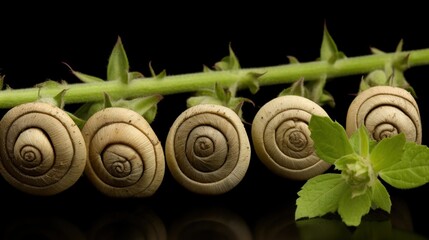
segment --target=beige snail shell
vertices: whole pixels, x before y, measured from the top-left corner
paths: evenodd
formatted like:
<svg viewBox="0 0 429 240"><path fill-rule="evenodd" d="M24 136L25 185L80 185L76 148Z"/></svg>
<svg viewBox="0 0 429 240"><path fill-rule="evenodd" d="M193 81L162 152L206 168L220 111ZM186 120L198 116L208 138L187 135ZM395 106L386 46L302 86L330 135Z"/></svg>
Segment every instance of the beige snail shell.
<svg viewBox="0 0 429 240"><path fill-rule="evenodd" d="M306 180L324 172L332 165L322 160L316 155L313 143L308 125L312 115L328 116L325 110L316 103L304 97L293 95L288 95L272 99L261 107L256 114L252 123L252 135L253 145L259 158L266 167L277 175L294 180Z"/></svg>
<svg viewBox="0 0 429 240"><path fill-rule="evenodd" d="M47 103L36 102L19 105L11 109L5 114L0 122L0 152L1 156L0 167L1 174L11 185L24 192L36 195L53 195L62 192L70 187L82 176L86 162L86 149L84 140L80 130L67 113L59 108Z"/></svg>
<svg viewBox="0 0 429 240"><path fill-rule="evenodd" d="M372 138L377 141L387 137L395 135L403 132L408 142L409 141L415 142L420 144L422 140L422 129L420 114L418 106L413 96L406 90L402 88L390 86L375 86L359 93L355 98L350 105L347 113L346 130L349 136L353 133L363 124L368 130Z"/></svg>
<svg viewBox="0 0 429 240"><path fill-rule="evenodd" d="M166 155L167 165L172 175L177 182L189 190L195 193L210 195L221 194L227 192L236 186L244 177L249 165L251 153L250 143L243 123L237 114L232 110L226 107L220 105L204 104L200 104L187 109L178 116L172 125L168 133L166 143Z"/></svg>
<svg viewBox="0 0 429 240"><path fill-rule="evenodd" d="M115 197L147 197L153 195L161 185L164 176L165 166L165 160L162 146L157 136L147 121L135 111L129 109L118 107L110 107L99 111L92 115L85 124L82 130L88 152L88 162L85 169L85 174L95 187L102 193L108 196Z"/></svg>

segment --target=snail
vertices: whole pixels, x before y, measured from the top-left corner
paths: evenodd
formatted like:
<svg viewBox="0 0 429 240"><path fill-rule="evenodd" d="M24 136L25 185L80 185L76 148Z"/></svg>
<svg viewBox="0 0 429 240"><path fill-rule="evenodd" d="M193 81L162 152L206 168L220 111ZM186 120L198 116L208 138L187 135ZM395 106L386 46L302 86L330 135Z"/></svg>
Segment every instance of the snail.
<svg viewBox="0 0 429 240"><path fill-rule="evenodd" d="M420 114L418 106L413 96L406 90L402 88L390 86L374 86L363 91L358 94L349 106L346 122L346 131L349 136L359 128L363 124L368 130L371 136L374 140L378 141L386 137L392 136L403 132L407 140L420 144L422 140L422 130Z"/></svg>
<svg viewBox="0 0 429 240"><path fill-rule="evenodd" d="M18 189L29 194L46 196L59 193L69 188L82 176L86 162L86 151L84 139L78 127L67 113L60 108L48 103L40 102L33 102L19 105L12 108L4 115L0 122L0 171L5 180Z"/></svg>
<svg viewBox="0 0 429 240"><path fill-rule="evenodd" d="M256 114L252 123L251 133L253 144L255 151L259 158L266 167L276 174L283 177L295 180L305 180L322 173L326 171L331 165L318 157L315 152L313 142L310 136L310 132L308 125L312 115L329 116L321 106L307 98L295 95L287 95L274 98L262 106Z"/></svg>
<svg viewBox="0 0 429 240"><path fill-rule="evenodd" d="M167 136L166 145L166 159L167 165L172 175L182 186L195 193L211 195L222 194L229 191L235 187L244 177L249 165L251 153L250 143L243 123L239 116L231 109L222 105L208 104L199 104L187 109L178 116L170 128Z"/></svg>
<svg viewBox="0 0 429 240"><path fill-rule="evenodd" d="M132 110L120 107L110 107L101 110L92 115L83 126L82 131L85 141L88 153L88 161L85 170L85 174L95 187L102 193L108 196L115 197L147 197L153 195L160 186L164 176L165 162L163 149L161 143L152 128L143 116Z"/></svg>

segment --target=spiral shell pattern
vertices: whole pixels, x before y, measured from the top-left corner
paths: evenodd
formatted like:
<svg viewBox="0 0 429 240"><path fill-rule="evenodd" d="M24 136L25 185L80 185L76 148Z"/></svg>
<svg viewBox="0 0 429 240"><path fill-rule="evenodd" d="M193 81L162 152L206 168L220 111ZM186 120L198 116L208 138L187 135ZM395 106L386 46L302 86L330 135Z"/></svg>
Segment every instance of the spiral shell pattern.
<svg viewBox="0 0 429 240"><path fill-rule="evenodd" d="M346 130L349 136L358 129L363 124L368 130L371 136L374 140L378 141L386 137L392 136L403 132L407 140L421 144L422 134L420 114L418 106L413 96L406 90L398 87L386 86L374 86L358 94L350 105L347 113Z"/></svg>
<svg viewBox="0 0 429 240"><path fill-rule="evenodd" d="M318 157L315 152L308 125L312 115L328 116L324 109L314 102L304 97L289 95L275 98L263 105L256 114L252 123L252 139L256 153L260 159L271 171L280 176L296 180L306 180L327 170L331 165Z"/></svg>
<svg viewBox="0 0 429 240"><path fill-rule="evenodd" d="M202 104L187 109L175 120L168 134L166 144L166 158L168 167L174 178L183 186L189 190L196 193L213 195L225 193L235 187L243 178L248 168L250 160L251 152L250 143L244 126L241 120L235 112L228 108L220 105Z"/></svg>
<svg viewBox="0 0 429 240"><path fill-rule="evenodd" d="M86 152L85 143L80 130L66 112L59 108L47 103L36 102L34 103L28 103L17 106L11 109L5 114L0 122L0 152L1 156L0 167L1 174L11 185L24 192L36 195L53 195L63 191L72 186L81 176L84 170L86 162Z"/></svg>
<svg viewBox="0 0 429 240"><path fill-rule="evenodd" d="M117 107L112 107L101 110L90 117L84 126L82 130L88 152L88 162L85 169L85 174L99 191L108 196L115 197L145 197L153 195L160 186L164 176L165 166L164 154L161 144L153 130L147 121L140 115L136 112L129 109Z"/></svg>

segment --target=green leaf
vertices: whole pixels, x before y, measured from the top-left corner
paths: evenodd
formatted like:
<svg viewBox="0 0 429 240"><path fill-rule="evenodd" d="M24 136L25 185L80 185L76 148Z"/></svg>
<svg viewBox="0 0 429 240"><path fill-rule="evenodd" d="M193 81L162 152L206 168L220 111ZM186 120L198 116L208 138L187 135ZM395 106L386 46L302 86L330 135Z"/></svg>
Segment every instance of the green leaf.
<svg viewBox="0 0 429 240"><path fill-rule="evenodd" d="M348 226L358 226L361 222L362 215L363 216L370 212L371 202L370 191L368 191L364 194L354 197L352 195L351 189L347 189L342 195L338 204L338 211L344 223Z"/></svg>
<svg viewBox="0 0 429 240"><path fill-rule="evenodd" d="M361 156L356 153L353 153L343 156L336 161L335 164L335 169L341 170L342 171L346 169L348 164L355 164L355 163L360 161L361 157Z"/></svg>
<svg viewBox="0 0 429 240"><path fill-rule="evenodd" d="M309 98L309 94L308 90L304 85L304 79L302 76L301 78L292 83L291 86L283 90L278 96L293 95L301 96L304 97Z"/></svg>
<svg viewBox="0 0 429 240"><path fill-rule="evenodd" d="M212 72L213 70L210 69L207 65L203 65L203 72L206 72L204 73L208 72Z"/></svg>
<svg viewBox="0 0 429 240"><path fill-rule="evenodd" d="M386 75L385 71L379 69L377 70L371 71L364 79L365 82L370 86L378 86L387 85L388 83L388 79Z"/></svg>
<svg viewBox="0 0 429 240"><path fill-rule="evenodd" d="M114 105L116 106L125 107L130 109L138 113L144 117L148 122L148 123L152 123L154 121L157 111L157 104L163 99L163 95L153 95L134 99L125 101L126 100L120 101L119 101Z"/></svg>
<svg viewBox="0 0 429 240"><path fill-rule="evenodd" d="M35 84L35 87L40 88L56 88L62 85L62 84L56 81L52 80L48 80L37 84Z"/></svg>
<svg viewBox="0 0 429 240"><path fill-rule="evenodd" d="M187 106L188 108L194 106L201 104L211 104L222 105L222 101L221 103L217 98L209 96L195 96L187 99Z"/></svg>
<svg viewBox="0 0 429 240"><path fill-rule="evenodd" d="M239 97L233 97L229 102L227 107L233 110L240 118L243 122L251 124L252 123L247 122L243 117L243 114L242 107L246 102L251 104L254 106L255 106L254 102L251 100L247 98Z"/></svg>
<svg viewBox="0 0 429 240"><path fill-rule="evenodd" d="M338 54L338 50L336 45L333 39L329 33L326 24L324 26L324 30L322 42L320 52L320 59L323 61L327 61L332 64L337 60Z"/></svg>
<svg viewBox="0 0 429 240"><path fill-rule="evenodd" d="M340 174L326 173L324 174L318 175L310 179L304 184L302 188L298 193L299 198L295 201L297 206L295 213L295 220L307 217L309 218L322 216L328 213L333 213L337 210L340 199L342 195L348 186Z"/></svg>
<svg viewBox="0 0 429 240"><path fill-rule="evenodd" d="M53 97L41 97L39 96L38 102L43 102L48 103L55 106L60 108L63 109L65 104L64 100L64 96L67 90L68 89L62 89L58 94Z"/></svg>
<svg viewBox="0 0 429 240"><path fill-rule="evenodd" d="M150 124L153 122L156 116L158 107L156 106L158 105L154 105L150 108L145 112L144 112L142 116L143 116L146 121Z"/></svg>
<svg viewBox="0 0 429 240"><path fill-rule="evenodd" d="M217 99L222 102L227 102L227 95L225 89L221 86L222 85L216 82L214 87Z"/></svg>
<svg viewBox="0 0 429 240"><path fill-rule="evenodd" d="M73 74L80 80L85 83L101 82L105 81L103 79L90 75L86 74L76 71L72 71Z"/></svg>
<svg viewBox="0 0 429 240"><path fill-rule="evenodd" d="M423 185L429 182L429 147L412 142L407 142L405 145L401 160L395 164L389 167L382 169L379 173L380 177L389 184L397 188L406 189L418 187Z"/></svg>
<svg viewBox="0 0 429 240"><path fill-rule="evenodd" d="M365 78L362 78L360 82L358 93L359 91L359 93L365 90L366 90L371 87L365 80Z"/></svg>
<svg viewBox="0 0 429 240"><path fill-rule="evenodd" d="M111 95L109 95L106 93L104 93L104 108L108 108L113 106L113 103L111 102L113 102L110 96Z"/></svg>
<svg viewBox="0 0 429 240"><path fill-rule="evenodd" d="M132 103L133 109L135 111L141 114L142 115L158 104L163 98L163 96L158 94L156 94L150 96L138 98L129 101Z"/></svg>
<svg viewBox="0 0 429 240"><path fill-rule="evenodd" d="M65 89L63 90L55 96L53 98L57 104L56 106L62 109L63 109L65 104L64 97L66 93L67 89Z"/></svg>
<svg viewBox="0 0 429 240"><path fill-rule="evenodd" d="M385 54L385 52L377 48L373 47L371 47L370 50L372 54L380 55L381 54Z"/></svg>
<svg viewBox="0 0 429 240"><path fill-rule="evenodd" d="M318 104L322 106L328 104L331 108L335 108L336 103L335 102L334 98L330 93L325 90L323 90L323 94L321 95L319 99Z"/></svg>
<svg viewBox="0 0 429 240"><path fill-rule="evenodd" d="M101 82L105 81L103 79L90 75L79 72L72 69L68 64L64 63L69 69L73 75L77 77L80 80L85 83Z"/></svg>
<svg viewBox="0 0 429 240"><path fill-rule="evenodd" d="M348 139L346 132L342 126L337 122L332 121L329 117L313 115L310 120L309 125L309 129L311 132L310 136L314 142L315 150L317 155L323 160L329 163L334 164L336 160L346 155L350 154L354 152L352 147Z"/></svg>
<svg viewBox="0 0 429 240"><path fill-rule="evenodd" d="M229 56L222 58L222 60L216 63L215 63L214 67L215 69L220 71L231 70L238 70L241 68L237 57L232 49L231 44L229 44Z"/></svg>
<svg viewBox="0 0 429 240"><path fill-rule="evenodd" d="M247 72L244 76L243 75L239 81L245 84L249 89L252 94L256 94L259 90L259 88L260 88L258 79L263 75L263 73L249 72Z"/></svg>
<svg viewBox="0 0 429 240"><path fill-rule="evenodd" d="M67 111L66 112L79 128L82 129L84 126L86 122L86 121L82 119Z"/></svg>
<svg viewBox="0 0 429 240"><path fill-rule="evenodd" d="M388 138L385 138L378 142L376 146L373 149L370 154L370 159L375 172L379 172L383 169L391 166L401 161L401 157L404 151L404 146L406 141L404 133L399 134Z"/></svg>
<svg viewBox="0 0 429 240"><path fill-rule="evenodd" d="M117 80L121 81L123 83L128 83L129 62L124 48L120 37L118 37L117 41L113 49L109 58L107 70L107 79L108 81Z"/></svg>
<svg viewBox="0 0 429 240"><path fill-rule="evenodd" d="M156 73L152 66L151 62L149 62L149 69L151 73L151 76L156 79L161 79L165 77L166 75L166 71L165 69L158 74L156 74Z"/></svg>
<svg viewBox="0 0 429 240"><path fill-rule="evenodd" d="M384 185L383 185L379 179L376 179L376 180L371 188L372 193L371 197L372 205L372 209L380 208L381 209L389 213L390 213L391 209L391 205L392 205L389 193L388 192Z"/></svg>
<svg viewBox="0 0 429 240"><path fill-rule="evenodd" d="M370 137L366 128L362 125L361 125L358 130L354 132L351 136L349 140L355 152L365 158L369 157L369 155L371 147L371 142L374 142Z"/></svg>
<svg viewBox="0 0 429 240"><path fill-rule="evenodd" d="M310 94L310 99L315 102L318 103L320 103L320 99L322 95L324 92L324 88L326 84L327 78L327 76L326 75L322 75L317 81L312 81L307 83L307 86L309 90Z"/></svg>
<svg viewBox="0 0 429 240"><path fill-rule="evenodd" d="M400 40L396 48L395 52L401 52L403 49L403 39L400 39Z"/></svg>
<svg viewBox="0 0 429 240"><path fill-rule="evenodd" d="M391 64L392 64L393 68L398 70L402 72L409 68L409 59L410 53L406 53L400 52L402 53L397 53L395 54Z"/></svg>
<svg viewBox="0 0 429 240"><path fill-rule="evenodd" d="M72 114L76 117L85 121L97 110L93 111L94 105L98 106L95 108L100 109L102 109L102 102L87 102L83 104Z"/></svg>
<svg viewBox="0 0 429 240"><path fill-rule="evenodd" d="M131 72L128 73L128 78L130 81L136 79L140 78L144 78L144 75L142 73L135 71Z"/></svg>
<svg viewBox="0 0 429 240"><path fill-rule="evenodd" d="M292 56L287 56L288 59L290 64L298 64L299 62L299 61L296 57Z"/></svg>

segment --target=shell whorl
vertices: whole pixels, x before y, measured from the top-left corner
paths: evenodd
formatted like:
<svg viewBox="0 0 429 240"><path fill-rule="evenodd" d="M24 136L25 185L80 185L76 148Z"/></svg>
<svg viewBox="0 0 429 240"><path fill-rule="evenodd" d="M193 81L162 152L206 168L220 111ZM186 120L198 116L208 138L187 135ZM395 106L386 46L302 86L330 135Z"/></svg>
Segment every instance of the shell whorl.
<svg viewBox="0 0 429 240"><path fill-rule="evenodd" d="M0 169L2 175L11 185L22 191L36 195L53 195L63 191L70 187L82 176L86 162L86 149L84 140L80 130L66 112L59 108L47 103L37 102L19 105L9 110L3 117L0 123L0 150L1 154Z"/></svg>
<svg viewBox="0 0 429 240"><path fill-rule="evenodd" d="M201 104L187 109L178 116L171 127L167 137L166 146L166 158L168 167L176 181L189 190L196 193L212 195L225 193L235 187L243 178L248 168L250 160L251 152L250 143L246 131L242 122L238 115L230 109L221 105Z"/></svg>
<svg viewBox="0 0 429 240"><path fill-rule="evenodd" d="M161 184L164 176L165 168L164 152L160 142L148 122L140 115L136 112L129 109L117 107L110 107L97 112L91 116L85 124L82 130L88 152L88 162L85 169L85 174L97 189L105 195L115 197L145 197L153 195Z"/></svg>
<svg viewBox="0 0 429 240"><path fill-rule="evenodd" d="M387 137L395 135L399 133L403 133L408 141L412 141L420 144L422 140L422 134L420 114L418 106L413 96L406 90L398 87L386 86L374 86L358 94L350 105L347 113L346 130L349 136L359 128L363 124L368 130L372 138L377 141Z"/></svg>
<svg viewBox="0 0 429 240"><path fill-rule="evenodd" d="M328 169L331 165L318 157L315 152L308 125L312 115L328 116L325 110L316 103L304 97L289 95L275 98L263 105L256 114L252 123L252 140L256 153L262 162L272 171L280 176L296 180L305 180L322 173Z"/></svg>

